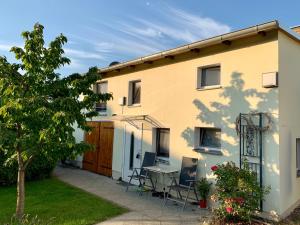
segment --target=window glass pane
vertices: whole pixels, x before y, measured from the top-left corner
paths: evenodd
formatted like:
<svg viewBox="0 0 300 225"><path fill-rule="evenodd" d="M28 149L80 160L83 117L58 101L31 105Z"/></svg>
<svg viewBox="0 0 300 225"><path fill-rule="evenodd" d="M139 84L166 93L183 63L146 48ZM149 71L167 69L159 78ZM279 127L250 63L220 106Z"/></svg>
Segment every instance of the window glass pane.
<svg viewBox="0 0 300 225"><path fill-rule="evenodd" d="M170 129L162 128L161 129L157 129L157 156L168 157L169 157L169 137Z"/></svg>
<svg viewBox="0 0 300 225"><path fill-rule="evenodd" d="M201 74L201 86L207 86L220 85L220 68L219 66L217 67L203 68Z"/></svg>
<svg viewBox="0 0 300 225"><path fill-rule="evenodd" d="M135 142L134 134L132 131L130 138L130 157L129 168L132 169L133 169L134 155L134 143L135 145L134 141Z"/></svg>
<svg viewBox="0 0 300 225"><path fill-rule="evenodd" d="M132 104L138 104L140 103L141 87L141 82L139 81L135 81L137 82L133 82L132 85Z"/></svg>
<svg viewBox="0 0 300 225"><path fill-rule="evenodd" d="M296 161L297 177L300 177L300 138L297 138L296 141Z"/></svg>
<svg viewBox="0 0 300 225"><path fill-rule="evenodd" d="M107 82L100 82L102 83L97 83L96 86L96 93L100 94L104 94L108 92L107 85L108 87L107 83L108 84ZM107 107L106 102L99 102L97 103L96 104L96 110L97 112L106 111Z"/></svg>
<svg viewBox="0 0 300 225"><path fill-rule="evenodd" d="M220 148L221 146L221 129L213 128L201 128L200 131L200 146L207 147Z"/></svg>
<svg viewBox="0 0 300 225"><path fill-rule="evenodd" d="M102 83L97 83L97 93L102 94L107 93L107 82L100 82Z"/></svg>

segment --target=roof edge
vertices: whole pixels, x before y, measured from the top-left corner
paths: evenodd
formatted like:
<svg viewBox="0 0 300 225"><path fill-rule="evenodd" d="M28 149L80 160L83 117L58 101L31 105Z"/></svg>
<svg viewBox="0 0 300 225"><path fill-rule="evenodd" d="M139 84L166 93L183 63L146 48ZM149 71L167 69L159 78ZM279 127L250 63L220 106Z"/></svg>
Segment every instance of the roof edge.
<svg viewBox="0 0 300 225"><path fill-rule="evenodd" d="M141 64L146 62L153 61L164 58L168 56L173 56L190 51L193 49L197 49L210 46L217 44L224 43L224 41L230 41L238 39L262 32L276 29L280 29L279 23L276 19L272 21L260 24L228 33L205 39L188 44L171 49L163 51L142 57L120 63L116 65L99 69L98 73L108 72L121 69L129 66L133 66ZM284 29L286 32L288 30Z"/></svg>

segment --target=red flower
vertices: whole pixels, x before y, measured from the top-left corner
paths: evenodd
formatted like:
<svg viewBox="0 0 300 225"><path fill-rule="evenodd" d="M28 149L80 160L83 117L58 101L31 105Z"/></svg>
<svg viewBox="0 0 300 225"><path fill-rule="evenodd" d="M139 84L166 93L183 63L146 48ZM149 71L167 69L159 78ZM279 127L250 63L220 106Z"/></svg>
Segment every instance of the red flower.
<svg viewBox="0 0 300 225"><path fill-rule="evenodd" d="M213 171L215 171L219 168L215 165L211 167L212 172Z"/></svg>
<svg viewBox="0 0 300 225"><path fill-rule="evenodd" d="M237 197L233 200L240 205L244 203L244 198L240 197Z"/></svg>
<svg viewBox="0 0 300 225"><path fill-rule="evenodd" d="M226 207L226 212L229 213L229 214L233 212L233 208L231 207Z"/></svg>

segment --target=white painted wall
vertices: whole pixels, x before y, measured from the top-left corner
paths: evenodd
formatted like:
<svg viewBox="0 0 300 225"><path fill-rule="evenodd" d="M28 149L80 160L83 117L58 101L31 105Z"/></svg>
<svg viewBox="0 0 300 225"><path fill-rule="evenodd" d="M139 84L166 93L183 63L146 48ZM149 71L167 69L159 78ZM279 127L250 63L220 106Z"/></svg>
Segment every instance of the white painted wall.
<svg viewBox="0 0 300 225"><path fill-rule="evenodd" d="M300 58L300 42L292 39L283 33L279 31L279 110L280 116L279 120L280 144L280 188L281 192L280 199L281 203L280 208L281 213L287 214L293 207L300 198L300 178L296 178L296 138L300 137Z"/></svg>

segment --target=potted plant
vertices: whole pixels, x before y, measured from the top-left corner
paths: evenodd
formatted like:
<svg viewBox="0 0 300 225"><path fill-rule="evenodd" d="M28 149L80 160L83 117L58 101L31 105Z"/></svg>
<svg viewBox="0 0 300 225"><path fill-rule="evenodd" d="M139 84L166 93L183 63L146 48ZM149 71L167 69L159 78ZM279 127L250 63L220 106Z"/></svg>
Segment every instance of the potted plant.
<svg viewBox="0 0 300 225"><path fill-rule="evenodd" d="M207 198L210 191L210 186L211 188L212 183L208 182L209 181L205 178L201 178L197 183L197 187L199 194L201 198L201 201L200 199L199 204L200 208L207 208Z"/></svg>

